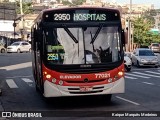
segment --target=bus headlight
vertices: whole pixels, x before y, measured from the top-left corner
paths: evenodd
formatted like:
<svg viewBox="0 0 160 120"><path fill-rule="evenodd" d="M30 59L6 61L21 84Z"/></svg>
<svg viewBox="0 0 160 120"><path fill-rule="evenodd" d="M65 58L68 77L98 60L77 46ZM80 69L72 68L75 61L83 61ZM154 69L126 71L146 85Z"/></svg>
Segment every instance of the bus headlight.
<svg viewBox="0 0 160 120"><path fill-rule="evenodd" d="M63 81L61 79L59 82L59 85L63 85Z"/></svg>
<svg viewBox="0 0 160 120"><path fill-rule="evenodd" d="M50 79L51 77L50 73L49 75L48 73L46 76L47 79Z"/></svg>

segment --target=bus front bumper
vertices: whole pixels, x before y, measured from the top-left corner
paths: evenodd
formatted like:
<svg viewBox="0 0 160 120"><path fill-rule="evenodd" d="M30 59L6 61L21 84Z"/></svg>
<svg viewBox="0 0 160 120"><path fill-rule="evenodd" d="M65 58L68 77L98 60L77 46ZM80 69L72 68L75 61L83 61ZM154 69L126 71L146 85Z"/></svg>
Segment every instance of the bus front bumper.
<svg viewBox="0 0 160 120"><path fill-rule="evenodd" d="M125 86L124 78L122 78L112 83L108 84L97 85L93 86L93 89L89 91L85 92L80 91L80 86L62 86L54 84L46 80L44 83L44 97L53 97L70 96L76 96L93 95L102 95L109 94L120 93L124 93L125 89L124 90Z"/></svg>

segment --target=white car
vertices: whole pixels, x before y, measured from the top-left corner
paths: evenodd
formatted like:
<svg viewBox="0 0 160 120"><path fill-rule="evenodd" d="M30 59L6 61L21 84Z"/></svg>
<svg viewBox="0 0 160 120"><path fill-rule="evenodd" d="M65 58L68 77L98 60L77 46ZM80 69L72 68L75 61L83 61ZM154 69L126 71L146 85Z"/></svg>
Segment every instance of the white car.
<svg viewBox="0 0 160 120"><path fill-rule="evenodd" d="M130 58L125 54L124 57L124 59L125 71L130 71L132 66L132 62Z"/></svg>
<svg viewBox="0 0 160 120"><path fill-rule="evenodd" d="M11 45L7 47L7 52L18 52L16 53L25 52L31 52L31 44L27 42L23 41L19 41L21 42L15 42L11 44Z"/></svg>
<svg viewBox="0 0 160 120"><path fill-rule="evenodd" d="M159 65L158 57L157 57L151 49L145 48L138 48L134 50L132 56L132 61L133 65L136 65L138 67L145 66L149 66L156 67L156 69Z"/></svg>

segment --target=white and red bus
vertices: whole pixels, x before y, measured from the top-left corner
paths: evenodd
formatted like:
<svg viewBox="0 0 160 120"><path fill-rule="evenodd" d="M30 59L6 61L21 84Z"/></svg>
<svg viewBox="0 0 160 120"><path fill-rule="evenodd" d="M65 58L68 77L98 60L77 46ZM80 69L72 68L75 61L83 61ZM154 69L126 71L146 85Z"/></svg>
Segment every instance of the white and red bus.
<svg viewBox="0 0 160 120"><path fill-rule="evenodd" d="M36 19L32 28L31 36L32 42L32 57L33 73L36 85L36 89L40 90L45 97L75 96L94 95L103 95L107 96L107 100L111 100L112 94L119 93L124 93L125 88L124 75L124 53L123 48L125 41L124 33L122 29L120 13L118 10L114 9L99 7L72 7L68 8L64 8L50 9L42 11Z"/></svg>

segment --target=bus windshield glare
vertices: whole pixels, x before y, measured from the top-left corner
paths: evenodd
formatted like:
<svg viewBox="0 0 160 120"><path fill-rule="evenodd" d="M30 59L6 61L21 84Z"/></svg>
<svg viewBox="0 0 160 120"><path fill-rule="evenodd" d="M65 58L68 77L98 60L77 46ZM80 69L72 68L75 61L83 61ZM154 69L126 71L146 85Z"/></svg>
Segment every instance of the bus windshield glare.
<svg viewBox="0 0 160 120"><path fill-rule="evenodd" d="M120 38L120 34L121 34L118 26L108 26L100 25L95 27L91 26L79 27L70 27L66 26L62 27L58 27L50 29L45 28L43 32L44 34L45 44L44 44L47 63L52 64L103 64L112 62L116 62L122 59L121 56Z"/></svg>

